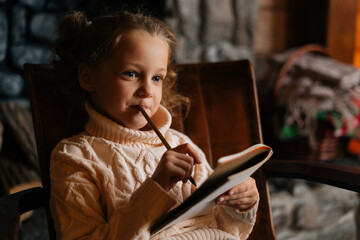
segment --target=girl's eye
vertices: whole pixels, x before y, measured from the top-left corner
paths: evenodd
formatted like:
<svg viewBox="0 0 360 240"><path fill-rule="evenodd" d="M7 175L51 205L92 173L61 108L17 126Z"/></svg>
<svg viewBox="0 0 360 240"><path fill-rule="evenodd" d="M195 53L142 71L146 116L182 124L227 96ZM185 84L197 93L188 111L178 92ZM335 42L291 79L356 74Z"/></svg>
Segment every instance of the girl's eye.
<svg viewBox="0 0 360 240"><path fill-rule="evenodd" d="M153 81L158 82L162 80L163 78L159 75L153 77Z"/></svg>
<svg viewBox="0 0 360 240"><path fill-rule="evenodd" d="M130 77L133 78L131 77L136 77L136 73L132 71L127 71L123 73L126 77Z"/></svg>

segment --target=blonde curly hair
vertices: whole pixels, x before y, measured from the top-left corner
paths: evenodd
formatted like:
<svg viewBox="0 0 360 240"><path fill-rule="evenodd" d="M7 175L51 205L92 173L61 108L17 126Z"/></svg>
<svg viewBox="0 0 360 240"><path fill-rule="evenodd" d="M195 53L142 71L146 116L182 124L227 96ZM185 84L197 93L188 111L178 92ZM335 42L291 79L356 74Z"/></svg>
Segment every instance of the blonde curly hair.
<svg viewBox="0 0 360 240"><path fill-rule="evenodd" d="M177 39L164 22L155 18L139 13L131 13L122 11L99 16L90 21L83 12L75 11L64 16L59 24L58 31L58 37L54 43L54 53L55 57L52 62L59 77L59 83L63 96L70 102L77 103L79 107L83 107L84 102L88 98L86 91L80 87L78 79L78 69L80 64L84 63L90 66L96 65L101 61L110 56L111 52L115 49L121 36L125 33L132 30L142 30L154 36L161 37L168 43L169 49L169 59L168 72L163 82L163 96L161 104L168 109L173 116L179 113L179 109L187 108L189 102L188 98L181 95L177 90L176 82L177 76L174 66L174 54L177 43Z"/></svg>

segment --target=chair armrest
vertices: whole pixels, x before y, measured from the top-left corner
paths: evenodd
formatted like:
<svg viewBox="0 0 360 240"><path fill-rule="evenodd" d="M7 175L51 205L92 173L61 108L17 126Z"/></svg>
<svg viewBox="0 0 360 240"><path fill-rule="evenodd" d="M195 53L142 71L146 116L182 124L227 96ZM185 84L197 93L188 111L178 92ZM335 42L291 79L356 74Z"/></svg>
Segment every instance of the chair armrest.
<svg viewBox="0 0 360 240"><path fill-rule="evenodd" d="M340 165L322 162L311 161L291 160L282 160L270 159L263 167L264 173L270 178L278 177L293 178L297 178L326 184L345 189L357 192L360 192L360 168Z"/></svg>
<svg viewBox="0 0 360 240"><path fill-rule="evenodd" d="M47 204L46 196L44 192L44 189L40 187L28 189L20 192L5 196L0 198L0 236L2 236L2 239L9 240L17 240L19 231L19 219L21 214L31 210L39 208Z"/></svg>

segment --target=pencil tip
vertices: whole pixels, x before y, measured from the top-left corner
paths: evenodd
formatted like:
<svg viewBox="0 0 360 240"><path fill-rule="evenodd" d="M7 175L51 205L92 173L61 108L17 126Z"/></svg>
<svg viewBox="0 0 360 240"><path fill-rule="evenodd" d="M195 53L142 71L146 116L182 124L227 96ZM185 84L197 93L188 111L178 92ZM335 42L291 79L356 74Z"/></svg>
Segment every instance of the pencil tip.
<svg viewBox="0 0 360 240"><path fill-rule="evenodd" d="M197 186L195 180L191 177L189 180L196 188Z"/></svg>

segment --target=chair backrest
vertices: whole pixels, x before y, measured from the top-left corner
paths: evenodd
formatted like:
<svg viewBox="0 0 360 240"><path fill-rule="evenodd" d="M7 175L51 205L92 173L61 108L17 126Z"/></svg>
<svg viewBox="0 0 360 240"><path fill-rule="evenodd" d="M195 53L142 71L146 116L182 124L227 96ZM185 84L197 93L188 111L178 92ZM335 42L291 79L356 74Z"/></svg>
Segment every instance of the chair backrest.
<svg viewBox="0 0 360 240"><path fill-rule="evenodd" d="M205 153L209 162L213 167L216 166L219 157L240 151L254 144L263 142L261 128L256 85L253 68L251 64L248 60L241 60L239 61L234 61L210 63L186 64L178 67L179 84L182 92L191 98L191 107L188 116L184 121L184 131ZM257 220L249 239L276 239L275 233L273 225L269 200L269 193L266 176L260 168L253 176L256 180L260 198L260 202L257 216Z"/></svg>
<svg viewBox="0 0 360 240"><path fill-rule="evenodd" d="M262 137L256 87L252 66L250 62L246 60L240 61L190 64L178 65L179 87L181 91L191 99L191 106L190 111L185 119L174 120L173 127L183 131L204 151L211 165L215 166L218 158L244 149L254 144L262 142ZM82 129L84 115L76 111L64 101L54 83L56 79L53 69L50 65L24 64L29 90L29 95L31 102L38 153L44 190L50 190L49 171L49 161L51 151L59 140L77 133ZM269 204L269 193L266 180L260 169L253 175L256 180L261 200L257 216L257 221L249 239L275 239L274 231ZM50 215L48 213L50 235L54 238L54 232Z"/></svg>
<svg viewBox="0 0 360 240"><path fill-rule="evenodd" d="M42 184L44 190L44 194L49 200L50 192L50 177L49 173L50 161L50 155L52 150L61 139L72 136L76 133L81 131L84 116L79 112L73 110L72 106L69 106L57 88L56 80L57 80L53 67L47 64L24 64L24 68L27 82L33 120L37 150L39 162ZM47 211L48 224L50 239L55 239L55 232L50 212L48 206L45 206Z"/></svg>

